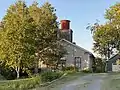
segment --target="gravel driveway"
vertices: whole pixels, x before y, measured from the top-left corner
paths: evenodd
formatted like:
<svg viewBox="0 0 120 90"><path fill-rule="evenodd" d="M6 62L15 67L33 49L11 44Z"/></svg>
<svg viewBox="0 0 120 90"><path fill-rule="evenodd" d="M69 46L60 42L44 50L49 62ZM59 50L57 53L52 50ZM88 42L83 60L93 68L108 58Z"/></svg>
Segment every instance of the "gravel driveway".
<svg viewBox="0 0 120 90"><path fill-rule="evenodd" d="M108 75L106 74L92 74L94 75L90 74L92 75L83 76L81 79L81 77L78 79L72 82L61 88L61 90L101 90L101 84L104 80L104 78Z"/></svg>
<svg viewBox="0 0 120 90"><path fill-rule="evenodd" d="M101 86L103 81L105 80L103 79L107 77L107 74L103 73L105 74L91 74L83 76L81 76L74 80L72 80L68 82L64 82L54 85L52 85L48 87L36 89L34 90L101 90Z"/></svg>

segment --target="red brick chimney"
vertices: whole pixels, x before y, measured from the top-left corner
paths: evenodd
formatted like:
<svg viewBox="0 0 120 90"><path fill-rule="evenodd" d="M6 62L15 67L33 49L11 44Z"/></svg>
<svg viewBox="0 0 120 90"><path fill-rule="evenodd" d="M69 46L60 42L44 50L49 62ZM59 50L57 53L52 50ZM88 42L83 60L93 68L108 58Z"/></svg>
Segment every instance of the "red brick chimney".
<svg viewBox="0 0 120 90"><path fill-rule="evenodd" d="M61 23L61 27L60 31L61 33L61 37L71 42L72 42L73 36L73 32L71 28L70 30L70 20L62 20L60 21Z"/></svg>
<svg viewBox="0 0 120 90"><path fill-rule="evenodd" d="M70 20L63 20L59 21L61 22L61 30L69 30L70 28Z"/></svg>

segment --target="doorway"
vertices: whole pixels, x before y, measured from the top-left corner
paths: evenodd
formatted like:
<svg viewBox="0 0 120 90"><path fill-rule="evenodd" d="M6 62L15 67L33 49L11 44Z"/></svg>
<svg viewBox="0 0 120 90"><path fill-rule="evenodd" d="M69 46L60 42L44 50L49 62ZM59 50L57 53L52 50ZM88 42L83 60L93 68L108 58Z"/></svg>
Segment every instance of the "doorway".
<svg viewBox="0 0 120 90"><path fill-rule="evenodd" d="M75 66L79 69L81 69L81 57L75 57Z"/></svg>

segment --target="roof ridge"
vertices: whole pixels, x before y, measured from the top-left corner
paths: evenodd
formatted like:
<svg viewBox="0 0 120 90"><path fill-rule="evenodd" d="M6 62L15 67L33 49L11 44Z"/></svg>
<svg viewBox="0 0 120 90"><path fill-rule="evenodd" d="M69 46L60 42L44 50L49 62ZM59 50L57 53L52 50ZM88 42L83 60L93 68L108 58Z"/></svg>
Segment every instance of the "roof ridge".
<svg viewBox="0 0 120 90"><path fill-rule="evenodd" d="M109 60L113 58L118 55L120 54L118 53L114 55L110 58L109 59Z"/></svg>
<svg viewBox="0 0 120 90"><path fill-rule="evenodd" d="M63 40L75 46L76 46L89 53L92 54L91 52L75 44L74 44L71 42L65 39L60 39Z"/></svg>

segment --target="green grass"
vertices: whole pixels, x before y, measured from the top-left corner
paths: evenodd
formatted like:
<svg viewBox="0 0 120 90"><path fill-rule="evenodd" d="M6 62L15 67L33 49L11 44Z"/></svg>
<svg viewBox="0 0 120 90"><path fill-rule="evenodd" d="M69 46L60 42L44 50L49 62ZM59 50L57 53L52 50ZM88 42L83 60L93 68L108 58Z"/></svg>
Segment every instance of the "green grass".
<svg viewBox="0 0 120 90"><path fill-rule="evenodd" d="M23 79L13 80L6 80L0 81L0 90L27 90L33 88L35 88L37 84L38 86L40 83L40 78L38 77L34 77L32 78Z"/></svg>
<svg viewBox="0 0 120 90"><path fill-rule="evenodd" d="M50 72L45 72L40 75L41 76L41 80L43 83L50 82L59 78L63 75L63 72L52 72L48 71Z"/></svg>

